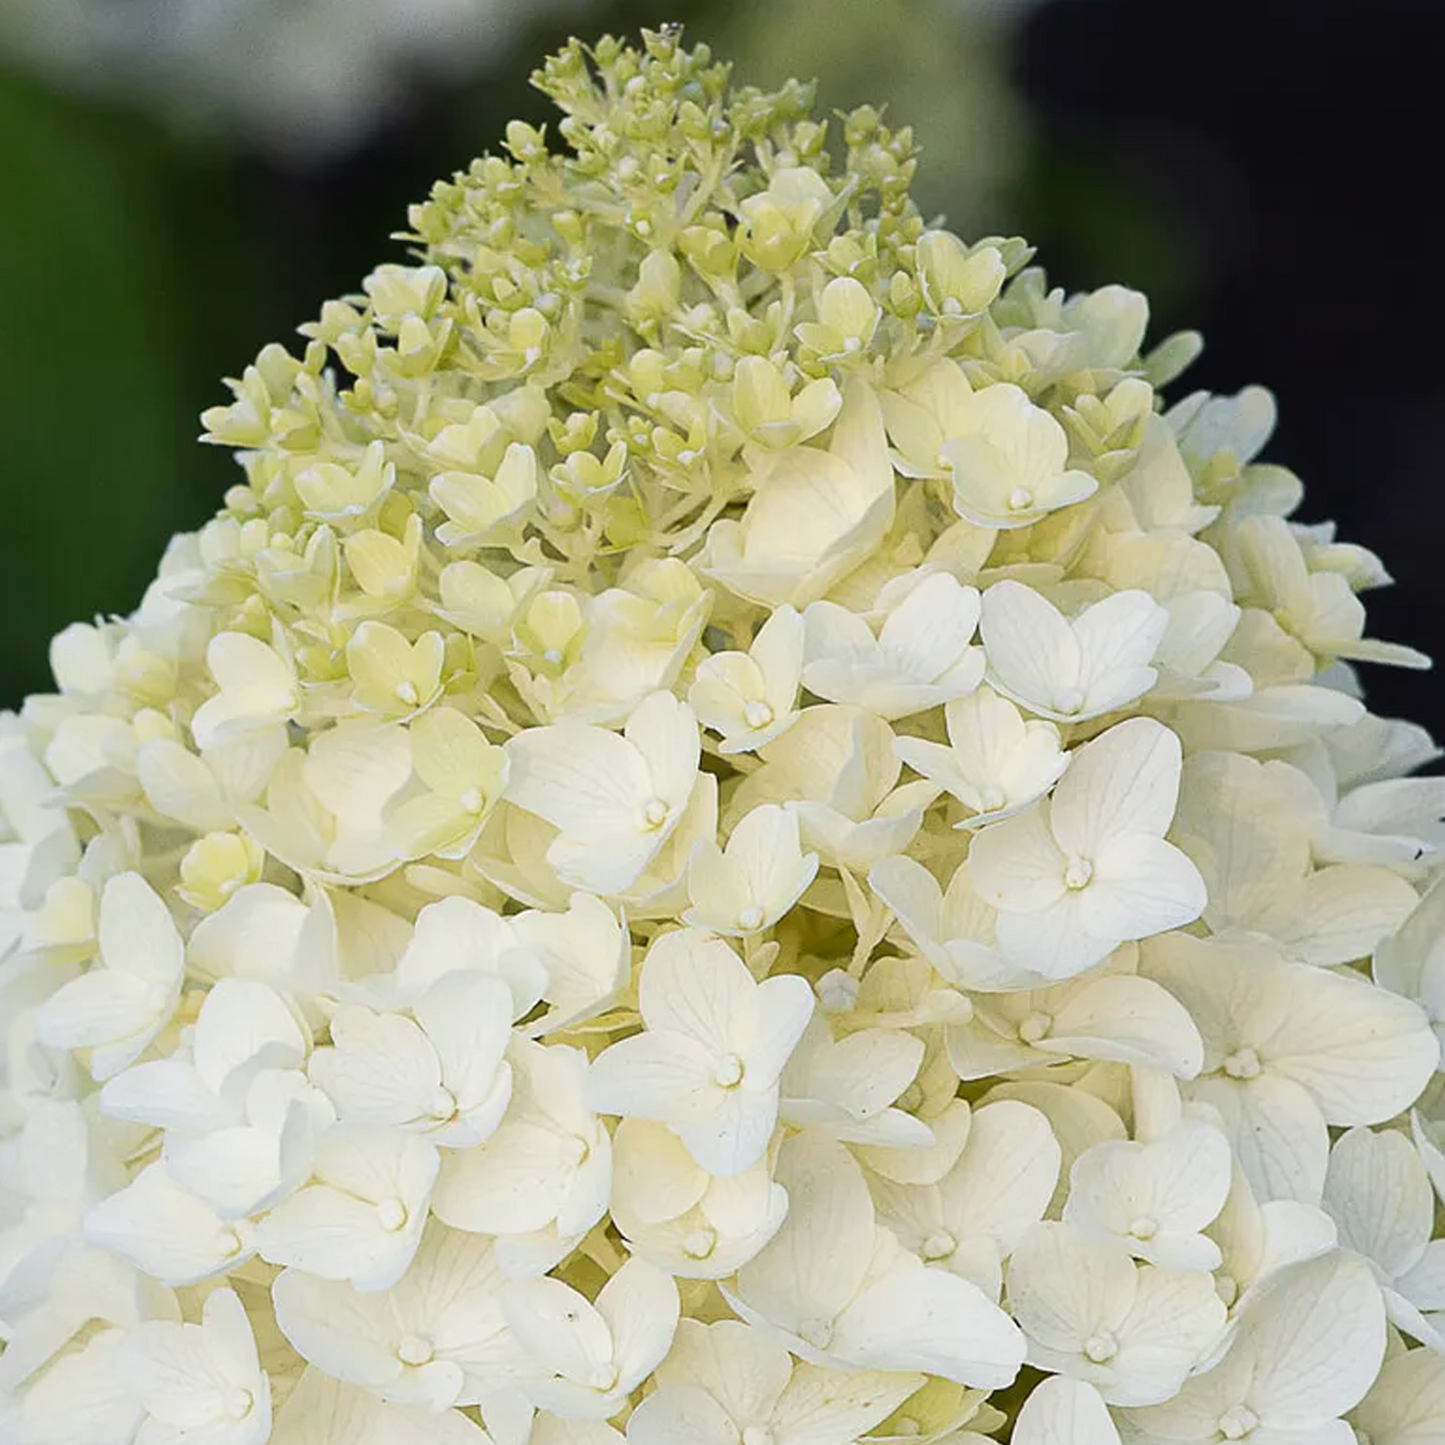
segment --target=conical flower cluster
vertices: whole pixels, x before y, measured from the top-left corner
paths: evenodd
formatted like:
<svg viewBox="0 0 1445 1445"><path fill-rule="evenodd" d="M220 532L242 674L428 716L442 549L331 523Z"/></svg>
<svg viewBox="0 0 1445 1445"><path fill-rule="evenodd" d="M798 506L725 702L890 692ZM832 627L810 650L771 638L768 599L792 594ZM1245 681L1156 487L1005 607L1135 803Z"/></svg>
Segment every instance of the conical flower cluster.
<svg viewBox="0 0 1445 1445"><path fill-rule="evenodd" d="M1359 592L1389 580L1373 555L1293 516L1302 486L1260 455L1274 422L1268 394L1159 396L1199 347L1187 334L1145 349L1146 298L1119 285L1076 296L1049 288L1022 241L928 228L909 199L913 145L867 109L825 126L806 88L729 89L727 70L665 33L558 54L536 78L564 113L556 141L524 125L411 213L412 265L385 264L305 329L304 351L268 347L204 424L245 471L214 521L174 542L137 613L64 631L52 649L57 688L5 722L0 1203L0 1439L20 1445L978 1445L1216 1444L1403 1445L1445 1431L1445 1243L1433 1237L1445 1173L1436 1078L1445 1008L1445 780L1408 776L1437 752L1423 730L1367 713L1352 664L1425 661L1365 635Z"/></svg>

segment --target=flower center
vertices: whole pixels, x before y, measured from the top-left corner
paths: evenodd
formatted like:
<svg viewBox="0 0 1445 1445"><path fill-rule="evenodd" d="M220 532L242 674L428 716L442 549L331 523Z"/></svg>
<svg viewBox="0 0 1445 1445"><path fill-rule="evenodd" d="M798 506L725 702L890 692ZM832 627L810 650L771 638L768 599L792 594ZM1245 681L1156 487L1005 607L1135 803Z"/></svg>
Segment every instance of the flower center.
<svg viewBox="0 0 1445 1445"><path fill-rule="evenodd" d="M683 1241L682 1247L685 1255L694 1260L706 1259L713 1253L717 1240L717 1232L708 1225L687 1234Z"/></svg>
<svg viewBox="0 0 1445 1445"><path fill-rule="evenodd" d="M1238 1284L1234 1277L1228 1274L1221 1273L1216 1276L1215 1281L1216 1292L1222 1303L1227 1307L1232 1306L1237 1298L1239 1291Z"/></svg>
<svg viewBox="0 0 1445 1445"><path fill-rule="evenodd" d="M460 804L464 811L474 814L479 814L483 809L485 800L481 789L475 786L467 789L462 793L459 799Z"/></svg>
<svg viewBox="0 0 1445 1445"><path fill-rule="evenodd" d="M898 1418L894 1423L894 1434L899 1437L906 1438L915 1438L923 1433L922 1427L919 1421L912 1416Z"/></svg>
<svg viewBox="0 0 1445 1445"><path fill-rule="evenodd" d="M605 1393L613 1390L618 1383L620 1372L617 1366L609 1363L597 1367L588 1378L588 1384L594 1390Z"/></svg>
<svg viewBox="0 0 1445 1445"><path fill-rule="evenodd" d="M957 1250L957 1241L954 1235L948 1231L942 1230L930 1235L923 1243L920 1256L927 1262L933 1262L949 1258Z"/></svg>
<svg viewBox="0 0 1445 1445"><path fill-rule="evenodd" d="M1020 487L1012 490L1007 499L1007 504L1010 511L1022 511L1028 509L1033 503L1033 493L1028 489Z"/></svg>
<svg viewBox="0 0 1445 1445"><path fill-rule="evenodd" d="M1132 1221L1128 1227L1128 1234L1135 1239L1142 1241L1150 1241L1157 1235L1159 1228L1158 1222L1151 1217L1142 1216Z"/></svg>
<svg viewBox="0 0 1445 1445"><path fill-rule="evenodd" d="M1018 1036L1023 1043L1034 1044L1046 1037L1052 1025L1052 1018L1048 1013L1034 1012L1024 1018L1018 1026Z"/></svg>
<svg viewBox="0 0 1445 1445"><path fill-rule="evenodd" d="M242 1242L237 1232L230 1228L223 1228L217 1236L216 1243L218 1251L225 1257L230 1257L242 1252Z"/></svg>
<svg viewBox="0 0 1445 1445"><path fill-rule="evenodd" d="M589 1157L590 1149L588 1142L581 1137L574 1135L564 1141L560 1152L565 1163L571 1167L579 1167Z"/></svg>
<svg viewBox="0 0 1445 1445"><path fill-rule="evenodd" d="M429 1105L429 1112L431 1117L437 1120L446 1120L452 1118L457 1111L457 1101L453 1094L445 1088L439 1087L434 1093Z"/></svg>
<svg viewBox="0 0 1445 1445"><path fill-rule="evenodd" d="M747 1426L741 1435L742 1445L774 1445L775 1437L771 1429L765 1426Z"/></svg>
<svg viewBox="0 0 1445 1445"><path fill-rule="evenodd" d="M715 1062L713 1072L713 1080L720 1088L731 1089L740 1084L744 1076L744 1063L735 1052L719 1057Z"/></svg>
<svg viewBox="0 0 1445 1445"><path fill-rule="evenodd" d="M988 812L997 811L1005 805L1006 797L1003 791L996 787L986 787L980 790L979 797L981 811Z"/></svg>
<svg viewBox="0 0 1445 1445"><path fill-rule="evenodd" d="M1084 693L1078 688L1066 688L1058 691L1055 695L1055 712L1066 715L1071 715L1080 711L1084 704Z"/></svg>
<svg viewBox="0 0 1445 1445"><path fill-rule="evenodd" d="M641 810L640 819L641 826L643 831L654 831L660 828L667 821L669 814L669 809L666 803L659 798L653 798L646 803Z"/></svg>
<svg viewBox="0 0 1445 1445"><path fill-rule="evenodd" d="M1064 884L1069 890L1076 891L1086 887L1092 880L1094 869L1090 860L1072 855L1067 861L1064 872Z"/></svg>
<svg viewBox="0 0 1445 1445"><path fill-rule="evenodd" d="M403 1336L397 1347L397 1357L405 1365L416 1367L426 1364L433 1358L434 1350L430 1341L418 1335L409 1333Z"/></svg>
<svg viewBox="0 0 1445 1445"><path fill-rule="evenodd" d="M738 916L739 925L745 930L754 931L761 927L765 915L763 909L758 904L753 904L742 909Z"/></svg>
<svg viewBox="0 0 1445 1445"><path fill-rule="evenodd" d="M1083 1351L1088 1360L1097 1364L1106 1363L1117 1355L1119 1347L1117 1339L1109 1331L1089 1336L1084 1344Z"/></svg>
<svg viewBox="0 0 1445 1445"><path fill-rule="evenodd" d="M1232 1078L1243 1080L1253 1079L1261 1073L1261 1065L1255 1050L1250 1047L1244 1047L1234 1052L1224 1059L1222 1067L1226 1075Z"/></svg>
<svg viewBox="0 0 1445 1445"><path fill-rule="evenodd" d="M835 1014L851 1012L856 1005L860 990L860 982L842 969L833 969L824 974L815 985L815 991L825 1012Z"/></svg>
<svg viewBox="0 0 1445 1445"><path fill-rule="evenodd" d="M228 1418L239 1421L250 1415L254 1407L254 1397L251 1391L239 1387L227 1392L224 1402L225 1411Z"/></svg>
<svg viewBox="0 0 1445 1445"><path fill-rule="evenodd" d="M760 700L752 700L747 702L744 708L744 720L749 728L755 730L763 728L772 723L775 717L774 710L767 702Z"/></svg>
<svg viewBox="0 0 1445 1445"><path fill-rule="evenodd" d="M815 1348L822 1350L830 1345L833 1334L833 1326L831 1321L826 1319L811 1319L803 1322L799 1328L799 1335L806 1342Z"/></svg>
<svg viewBox="0 0 1445 1445"><path fill-rule="evenodd" d="M382 1228L389 1232L397 1232L407 1224L408 1212L403 1202L395 1197L379 1202L376 1206L376 1216Z"/></svg>
<svg viewBox="0 0 1445 1445"><path fill-rule="evenodd" d="M415 706L419 700L419 694L414 684L408 680L404 680L395 686L394 693L400 701L409 706Z"/></svg>
<svg viewBox="0 0 1445 1445"><path fill-rule="evenodd" d="M1217 1423L1218 1430L1227 1440L1239 1440L1251 1433L1259 1423L1258 1417L1246 1406L1241 1403L1232 1406L1221 1415Z"/></svg>

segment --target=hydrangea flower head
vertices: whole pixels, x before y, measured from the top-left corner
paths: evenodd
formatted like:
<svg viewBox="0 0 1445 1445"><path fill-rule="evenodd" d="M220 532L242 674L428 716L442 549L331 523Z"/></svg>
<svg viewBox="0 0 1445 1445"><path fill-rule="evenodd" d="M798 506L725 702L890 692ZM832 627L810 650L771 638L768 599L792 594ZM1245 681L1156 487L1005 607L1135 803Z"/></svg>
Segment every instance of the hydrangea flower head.
<svg viewBox="0 0 1445 1445"><path fill-rule="evenodd" d="M1024 1445L1412 1439L1442 1426L1445 1159L1440 1065L1445 790L1410 773L1437 753L1424 731L1367 713L1353 662L1421 665L1412 650L1367 638L1358 593L1386 579L1374 557L1292 517L1303 489L1261 453L1274 415L1266 394L1161 396L1199 347L1187 334L1142 350L1148 304L1123 286L1075 296L1049 287L1024 241L928 228L910 198L915 148L870 108L824 123L804 85L764 94L670 32L564 49L535 78L563 113L555 137L523 124L410 213L410 249L306 326L300 348L267 347L203 421L243 473L212 522L174 541L136 612L66 629L52 650L56 684L0 726L4 949L0 959L0 1438L21 1445L818 1445L1013 1437Z"/></svg>

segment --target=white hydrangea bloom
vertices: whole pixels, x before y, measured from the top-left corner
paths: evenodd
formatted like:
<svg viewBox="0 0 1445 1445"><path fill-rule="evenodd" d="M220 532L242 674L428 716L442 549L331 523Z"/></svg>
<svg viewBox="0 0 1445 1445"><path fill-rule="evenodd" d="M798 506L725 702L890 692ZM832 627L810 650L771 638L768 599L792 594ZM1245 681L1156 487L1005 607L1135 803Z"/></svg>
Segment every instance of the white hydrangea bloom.
<svg viewBox="0 0 1445 1445"><path fill-rule="evenodd" d="M701 723L721 735L720 751L725 754L754 751L781 734L800 716L796 706L805 655L803 618L792 606L783 605L769 615L746 652L719 651L702 660L687 697Z"/></svg>
<svg viewBox="0 0 1445 1445"><path fill-rule="evenodd" d="M628 1445L669 1445L683 1438L705 1445L731 1445L748 1437L772 1439L779 1445L849 1445L890 1415L922 1382L922 1375L873 1371L826 1371L808 1363L795 1363L782 1345L737 1322L724 1320L708 1326L683 1319L671 1352L658 1372L660 1388L633 1413L628 1426Z"/></svg>
<svg viewBox="0 0 1445 1445"><path fill-rule="evenodd" d="M805 611L805 657L802 679L808 690L829 701L859 706L888 720L919 712L973 692L983 675L983 652L969 645L979 622L980 598L975 588L961 586L950 574L939 572L921 578L887 614L876 637L865 621L845 607L826 601L813 602Z"/></svg>
<svg viewBox="0 0 1445 1445"><path fill-rule="evenodd" d="M1222 1362L1186 1381L1173 1399L1142 1410L1121 1412L1118 1417L1125 1440L1218 1441L1287 1433L1291 1438L1347 1439L1349 1432L1337 1418L1359 1403L1379 1370L1385 1347L1385 1310L1367 1265L1347 1254L1337 1252L1281 1270L1254 1298Z"/></svg>
<svg viewBox="0 0 1445 1445"><path fill-rule="evenodd" d="M812 1013L815 999L803 980L785 976L757 983L727 943L687 929L664 935L649 952L642 969L638 1000L646 1032L613 1045L593 1062L588 1096L599 1112L666 1122L706 1170L725 1177L742 1173L764 1154L776 1123L781 1074Z"/></svg>
<svg viewBox="0 0 1445 1445"><path fill-rule="evenodd" d="M778 1230L789 1206L786 1191L771 1179L770 1161L764 1157L740 1174L724 1177L711 1176L692 1156L680 1139L663 1125L637 1119L621 1120L614 1141L616 1163L611 1203L612 1218L633 1252L682 1279L720 1279L732 1274L760 1251Z"/></svg>
<svg viewBox="0 0 1445 1445"><path fill-rule="evenodd" d="M527 1356L521 1368L521 1386L536 1407L551 1409L565 1417L601 1420L616 1414L630 1392L651 1373L669 1349L679 1318L678 1289L669 1275L639 1258L620 1266L592 1303L558 1279L542 1278L510 1282L503 1294L503 1310L513 1336Z"/></svg>
<svg viewBox="0 0 1445 1445"><path fill-rule="evenodd" d="M1023 242L927 230L907 197L912 145L867 109L845 118L847 159L825 175L801 90L726 98L726 71L667 32L554 57L538 82L567 112L565 157L529 126L411 212L419 265L383 265L308 328L301 357L268 347L204 424L246 469L217 519L173 545L138 613L62 633L52 657L58 690L0 722L0 1432L18 1445L848 1445L1170 1445L1431 1443L1440 1432L1442 1318L1445 789L1408 773L1439 756L1424 730L1369 715L1349 660L1415 664L1415 654L1367 638L1357 593L1387 580L1378 558L1293 515L1304 489L1259 454L1275 415L1267 393L1160 400L1199 343L1186 333L1141 356L1148 302L1121 285L1071 297L1029 266Z"/></svg>
<svg viewBox="0 0 1445 1445"><path fill-rule="evenodd" d="M803 853L797 814L778 805L764 804L749 811L733 830L724 849L706 838L697 843L689 861L688 890L693 906L682 915L685 923L727 936L746 936L770 927L792 908L816 876L819 862L817 853Z"/></svg>
<svg viewBox="0 0 1445 1445"><path fill-rule="evenodd" d="M1018 1327L975 1285L958 1275L928 1267L879 1227L863 1174L842 1145L810 1130L784 1144L776 1176L789 1194L789 1212L780 1230L763 1250L738 1272L733 1303L745 1320L782 1330L793 1350L807 1360L853 1368L923 1371L963 1383L989 1387L994 1381L1013 1378L1024 1353Z"/></svg>
<svg viewBox="0 0 1445 1445"><path fill-rule="evenodd" d="M1445 1353L1445 1340L1434 1321L1421 1312L1445 1310L1445 1251L1432 1244L1435 1199L1424 1162L1406 1134L1357 1126L1344 1132L1332 1147L1323 1190L1323 1207L1335 1222L1341 1246L1359 1254L1375 1267L1391 1322L1407 1334Z"/></svg>
<svg viewBox="0 0 1445 1445"><path fill-rule="evenodd" d="M549 862L566 882L594 891L617 894L635 881L678 824L696 781L699 735L690 709L661 691L653 694L634 711L621 737L601 728L565 723L520 734L508 747L512 771L505 795L514 804L545 819L559 831L546 853Z"/></svg>
<svg viewBox="0 0 1445 1445"><path fill-rule="evenodd" d="M1065 617L1045 596L1022 583L1006 579L989 588L982 599L980 624L992 687L1039 716L1065 722L1080 721L1117 710L1144 694L1154 685L1158 673L1150 665L1169 625L1169 614L1144 591L1122 591L1084 608L1073 620Z"/></svg>
<svg viewBox="0 0 1445 1445"><path fill-rule="evenodd" d="M178 1002L183 979L184 943L164 903L138 873L126 872L108 880L101 894L97 932L99 967L65 983L45 1002L35 1023L38 1041L55 1048L88 1048L90 1073L98 1080L106 1080L136 1059L170 1018Z"/></svg>
<svg viewBox="0 0 1445 1445"><path fill-rule="evenodd" d="M1174 815L1181 765L1177 736L1153 720L1139 718L1120 723L1081 749L1050 798L1026 812L979 830L970 848L968 868L979 895L999 910L998 937L1002 951L1058 979L1075 975L1103 960L1118 944L1182 926L1198 916L1207 900L1202 878L1188 858L1163 838Z"/></svg>
<svg viewBox="0 0 1445 1445"><path fill-rule="evenodd" d="M1017 706L984 685L966 698L948 703L945 709L948 746L913 737L898 737L893 744L899 759L961 801L973 815L955 826L973 828L1015 814L1050 790L1062 775L1070 757L1061 748L1058 727L1039 718L1025 720Z"/></svg>
<svg viewBox="0 0 1445 1445"><path fill-rule="evenodd" d="M1203 1121L1184 1120L1163 1136L1146 1142L1106 1141L1086 1151L1073 1162L1064 1221L1082 1231L1119 1240L1132 1255L1147 1262L1175 1270L1214 1270L1222 1260L1218 1246L1200 1232L1222 1211L1229 1190L1231 1161L1228 1141L1221 1132Z"/></svg>
<svg viewBox="0 0 1445 1445"><path fill-rule="evenodd" d="M254 1338L242 1304L234 1292L220 1288L206 1298L200 1324L150 1322L131 1332L117 1348L116 1367L146 1413L138 1438L177 1445L196 1439L222 1445L263 1445L271 1433L270 1380L260 1366Z"/></svg>
<svg viewBox="0 0 1445 1445"><path fill-rule="evenodd" d="M1092 1383L1110 1404L1143 1405L1170 1399L1218 1339L1226 1318L1209 1273L1137 1265L1120 1242L1091 1236L1064 1223L1045 1222L1033 1225L1018 1244L1010 1262L1008 1285L1010 1308L1030 1339L1028 1359L1037 1366Z"/></svg>

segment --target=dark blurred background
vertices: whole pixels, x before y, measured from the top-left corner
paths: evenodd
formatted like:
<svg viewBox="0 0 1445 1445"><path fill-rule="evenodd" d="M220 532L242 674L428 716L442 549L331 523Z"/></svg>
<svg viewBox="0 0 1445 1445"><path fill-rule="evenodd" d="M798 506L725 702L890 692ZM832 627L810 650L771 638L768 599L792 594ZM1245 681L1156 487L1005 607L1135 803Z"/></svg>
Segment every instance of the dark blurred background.
<svg viewBox="0 0 1445 1445"><path fill-rule="evenodd" d="M169 535L209 516L234 471L227 455L195 444L196 417L267 340L282 338L398 248L387 239L434 180L496 142L508 117L548 118L525 78L540 56L572 32L589 36L677 19L760 83L817 74L827 106L887 100L891 120L913 122L926 145L920 199L965 234L1018 231L1037 243L1052 281L1073 290L1119 280L1151 295L1155 337L1188 325L1206 333L1206 354L1173 392L1265 382L1280 400L1281 423L1267 456L1299 471L1308 489L1302 520L1337 519L1343 536L1379 551L1398 584L1368 597L1372 634L1445 654L1445 607L1438 601L1445 513L1435 446L1445 418L1435 269L1444 241L1439 76L1445 57L1445 4L1435 0L675 0L596 0L0 0L0 431L7 515L0 541L0 706L47 686L46 639L72 619L134 607ZM1374 669L1366 677L1375 710L1414 717L1445 737L1445 677Z"/></svg>

